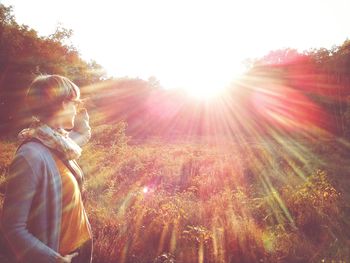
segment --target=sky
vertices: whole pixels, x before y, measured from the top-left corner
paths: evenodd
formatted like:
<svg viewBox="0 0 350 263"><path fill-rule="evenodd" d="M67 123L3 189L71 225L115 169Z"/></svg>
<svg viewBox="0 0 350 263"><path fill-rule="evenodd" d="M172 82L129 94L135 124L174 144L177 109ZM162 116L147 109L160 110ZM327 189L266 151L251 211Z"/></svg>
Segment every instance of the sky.
<svg viewBox="0 0 350 263"><path fill-rule="evenodd" d="M0 0L5 6L12 5L15 17L19 24L25 24L36 30L42 37L54 33L56 27L60 24L64 27L73 30L72 43L86 60L95 60L106 69L108 74L115 77L136 77L147 79L151 76L155 76L165 88L179 87L183 88L190 87L194 88L207 87L218 88L229 84L235 76L244 70L243 61L264 56L271 50L290 47L301 51L321 47L330 48L335 45L341 45L350 35L350 17L347 12L350 8L350 0L233 0L229 1L219 0L212 1L206 0L100 0L96 1L82 0L62 0L58 1L42 0Z"/></svg>

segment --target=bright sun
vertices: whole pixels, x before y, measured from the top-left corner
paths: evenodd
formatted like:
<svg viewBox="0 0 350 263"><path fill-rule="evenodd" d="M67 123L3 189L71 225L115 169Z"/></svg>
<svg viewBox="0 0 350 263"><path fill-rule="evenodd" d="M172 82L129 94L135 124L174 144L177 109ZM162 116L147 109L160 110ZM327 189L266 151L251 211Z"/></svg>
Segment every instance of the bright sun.
<svg viewBox="0 0 350 263"><path fill-rule="evenodd" d="M221 96L228 87L230 87L231 83L246 71L246 66L238 59L234 59L230 60L225 58L224 53L214 61L211 60L203 62L197 58L188 59L185 64L183 60L174 59L167 63L164 63L163 67L155 68L150 72L137 75L143 79L147 79L151 76L155 76L159 80L162 87L166 89L178 89L182 90L192 98L198 100L211 100ZM160 61L159 55L155 53L153 58ZM142 72L142 68L138 68L130 71L135 71ZM110 68L113 68L113 62L116 60L111 60L111 64Z"/></svg>
<svg viewBox="0 0 350 263"><path fill-rule="evenodd" d="M169 77L167 80L166 87L170 87L179 88L185 91L188 95L194 99L201 100L211 100L222 96L224 92L237 77L243 73L245 69L242 65L232 66L232 65L221 68L201 68L199 63L197 66L197 71L191 71L191 74L177 74L176 79Z"/></svg>
<svg viewBox="0 0 350 263"><path fill-rule="evenodd" d="M194 86L187 88L185 88L186 93L190 96L195 99L202 100L208 100L213 99L221 95L226 88L226 86L220 84L211 86L212 85L208 84L202 83L204 84Z"/></svg>

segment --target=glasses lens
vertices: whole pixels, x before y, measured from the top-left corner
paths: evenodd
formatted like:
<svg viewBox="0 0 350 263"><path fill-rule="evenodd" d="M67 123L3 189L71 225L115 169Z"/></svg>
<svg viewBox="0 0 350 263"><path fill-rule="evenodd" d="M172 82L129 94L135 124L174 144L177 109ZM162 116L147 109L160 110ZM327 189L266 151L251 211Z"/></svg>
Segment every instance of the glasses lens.
<svg viewBox="0 0 350 263"><path fill-rule="evenodd" d="M73 101L75 106L76 106L77 109L79 109L83 108L84 104L83 106L83 101L81 100L75 100Z"/></svg>

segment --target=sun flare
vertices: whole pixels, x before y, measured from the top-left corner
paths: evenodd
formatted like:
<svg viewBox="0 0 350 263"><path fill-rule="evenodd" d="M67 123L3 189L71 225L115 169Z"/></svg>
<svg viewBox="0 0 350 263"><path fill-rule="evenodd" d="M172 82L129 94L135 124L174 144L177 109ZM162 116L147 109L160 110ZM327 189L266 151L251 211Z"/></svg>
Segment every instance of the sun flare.
<svg viewBox="0 0 350 263"><path fill-rule="evenodd" d="M224 86L218 86L218 87L207 85L202 85L200 86L196 86L185 89L185 92L191 97L195 99L202 100L210 100L218 97L223 94L224 90L226 90L226 87Z"/></svg>
<svg viewBox="0 0 350 263"><path fill-rule="evenodd" d="M187 66L182 67L176 66L170 69L168 75L166 72L162 72L160 80L163 87L167 89L171 89L176 88L180 89L190 97L197 100L211 100L222 96L229 87L233 85L231 84L244 73L246 69L242 63L238 63L237 65L225 65L225 63L219 63L220 66L201 65L198 61L197 63L192 63L194 70ZM169 74L173 72L177 72L177 74Z"/></svg>

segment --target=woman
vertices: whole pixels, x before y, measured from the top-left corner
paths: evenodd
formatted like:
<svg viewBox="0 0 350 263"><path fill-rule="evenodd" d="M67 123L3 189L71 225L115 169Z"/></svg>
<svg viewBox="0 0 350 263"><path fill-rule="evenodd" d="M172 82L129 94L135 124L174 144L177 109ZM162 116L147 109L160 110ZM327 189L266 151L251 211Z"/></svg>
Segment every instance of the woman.
<svg viewBox="0 0 350 263"><path fill-rule="evenodd" d="M81 103L79 88L67 78L57 75L38 76L31 84L27 93L27 103L33 115L33 122L30 127L20 132L18 137L22 143L18 149L9 169L9 175L1 220L4 235L13 259L17 262L47 263L51 262L68 263L72 262L87 263L91 262L92 248L92 233L84 208L81 195L81 188L83 180L83 174L75 160L80 157L82 150L80 146L84 145L91 137L91 130L89 126L89 116L84 108L77 116L77 107Z"/></svg>

